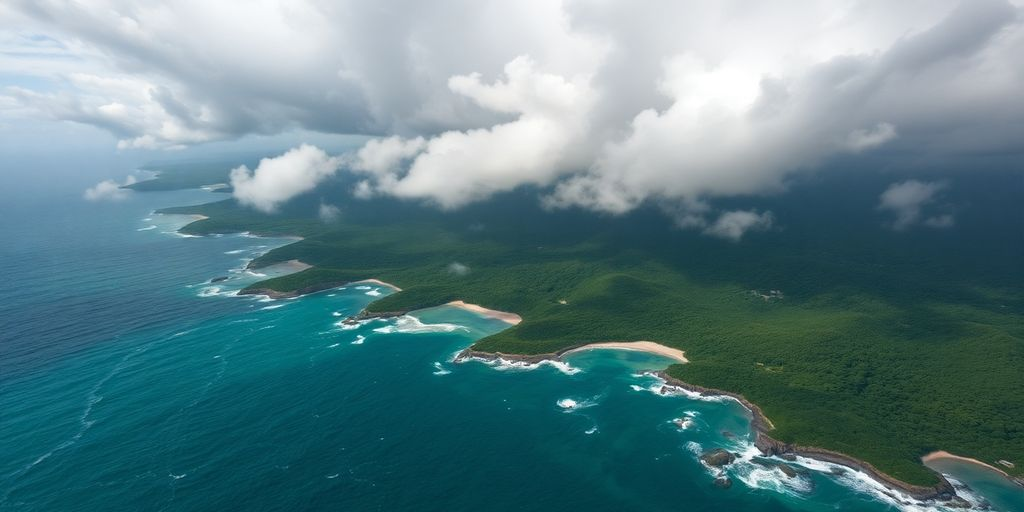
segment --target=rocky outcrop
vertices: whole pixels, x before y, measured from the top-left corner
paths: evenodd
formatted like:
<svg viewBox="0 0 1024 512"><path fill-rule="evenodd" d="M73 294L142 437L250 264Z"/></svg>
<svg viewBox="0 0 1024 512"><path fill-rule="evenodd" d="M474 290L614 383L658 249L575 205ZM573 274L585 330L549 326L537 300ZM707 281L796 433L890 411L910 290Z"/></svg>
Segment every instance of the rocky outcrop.
<svg viewBox="0 0 1024 512"><path fill-rule="evenodd" d="M296 297L303 294L297 290L284 292L268 288L260 287L254 288L250 286L239 291L237 295L264 295L273 299L283 299Z"/></svg>
<svg viewBox="0 0 1024 512"><path fill-rule="evenodd" d="M730 464L736 460L736 455L721 448L717 448L706 452L701 455L700 459L706 464L713 467L721 467Z"/></svg>
<svg viewBox="0 0 1024 512"><path fill-rule="evenodd" d="M349 318L357 321L375 319L381 319L392 318L402 316L408 313L408 311L404 310L371 312L364 310L355 316Z"/></svg>
<svg viewBox="0 0 1024 512"><path fill-rule="evenodd" d="M784 443L769 436L767 432L774 428L761 409L740 394L689 384L674 378L661 371L658 376L666 381L667 385L709 396L728 396L737 400L752 412L751 428L756 432L755 445L762 454L767 457L775 456L791 460L797 456L801 456L848 467L863 472L890 489L919 500L931 500L942 501L951 506L961 506L967 503L958 496L953 485L940 474L936 473L939 482L933 486L921 486L909 484L882 472L869 463L841 453L821 448Z"/></svg>
<svg viewBox="0 0 1024 512"><path fill-rule="evenodd" d="M559 359L559 354L555 353L538 354L532 355L506 354L498 352L488 352L478 351L467 348L458 354L455 360L459 362L474 359L490 360L501 359L509 361L523 362L529 364L535 364L544 361L555 361Z"/></svg>
<svg viewBox="0 0 1024 512"><path fill-rule="evenodd" d="M728 489L732 487L732 480L725 476L719 476L713 481L713 485L717 488L722 489Z"/></svg>
<svg viewBox="0 0 1024 512"><path fill-rule="evenodd" d="M784 443L772 438L759 430L756 435L755 446L766 456L780 456L791 455L807 457L822 461L849 467L867 474L877 481L894 490L920 500L961 501L951 483L940 474L936 474L939 480L935 486L921 486L909 484L882 472L869 463L838 452L816 447L810 447Z"/></svg>
<svg viewBox="0 0 1024 512"><path fill-rule="evenodd" d="M556 352L526 355L522 354L509 354L498 352L487 352L474 350L470 347L462 351L456 358L457 362L470 359L480 359L489 360L500 359L513 362L521 362L529 364L535 364L544 361L560 361L565 354L572 351L591 344L591 342L584 342L571 345L561 349Z"/></svg>

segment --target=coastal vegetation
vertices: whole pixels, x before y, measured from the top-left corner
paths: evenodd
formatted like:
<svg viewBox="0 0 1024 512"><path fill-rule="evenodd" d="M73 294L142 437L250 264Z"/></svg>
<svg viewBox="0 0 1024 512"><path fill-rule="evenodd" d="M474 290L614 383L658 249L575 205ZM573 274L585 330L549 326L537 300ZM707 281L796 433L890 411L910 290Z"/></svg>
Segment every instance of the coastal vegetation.
<svg viewBox="0 0 1024 512"><path fill-rule="evenodd" d="M259 214L228 200L192 207L166 209L165 213L193 213L210 217L183 228L193 234L238 232L299 235L304 239L265 254L252 263L255 268L298 258L314 268L252 285L255 289L305 293L367 278L379 278L403 289L370 305L368 312L407 311L460 300L522 315L521 324L476 342L473 350L514 354L547 354L586 342L651 340L684 350L691 363L672 365L666 373L688 383L739 393L760 406L776 427L770 434L779 441L823 448L854 456L907 483L932 486L938 477L919 462L922 455L940 449L992 463L1003 458L1017 464L1007 472L1024 475L1024 262L1018 174L976 175L950 199L966 205L953 228L891 231L876 208L878 194L893 177L837 172L824 181L795 183L784 196L747 200L776 214L777 229L749 234L739 244L676 228L662 209L653 206L619 218L576 211L544 211L528 193L512 193L453 213L431 207L383 199L338 201L352 184L343 182L292 202L275 215ZM341 213L328 222L317 218L318 206L332 199Z"/></svg>
<svg viewBox="0 0 1024 512"><path fill-rule="evenodd" d="M156 174L153 178L136 182L122 187L140 192L153 191L159 191L180 190L227 183L230 170L239 164L226 161L213 162L205 161L191 162L187 161L157 164L152 164L142 167L145 171ZM225 187L219 190L226 192L231 190Z"/></svg>

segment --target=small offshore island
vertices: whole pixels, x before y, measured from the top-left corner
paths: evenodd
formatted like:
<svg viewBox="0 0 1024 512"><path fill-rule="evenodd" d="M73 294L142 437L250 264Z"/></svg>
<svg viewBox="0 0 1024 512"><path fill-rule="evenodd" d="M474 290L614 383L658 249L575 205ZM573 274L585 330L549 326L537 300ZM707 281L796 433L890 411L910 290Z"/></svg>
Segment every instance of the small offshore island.
<svg viewBox="0 0 1024 512"><path fill-rule="evenodd" d="M281 214L265 215L240 207L232 200L162 211L207 216L181 229L192 235L237 232L301 237L250 262L251 269L284 262L300 262L310 268L252 285L240 293L293 297L370 279L399 291L369 304L360 318L386 317L446 304L496 311L511 327L474 343L461 357L541 361L600 343L654 340L678 360L660 375L669 386L699 393L732 396L752 411L758 446L766 455L805 456L859 469L889 487L919 499L957 500L950 482L923 464L921 458L943 450L986 464L1024 486L1024 404L1020 346L1022 339L1021 269L1011 252L997 246L987 230L975 230L975 243L953 246L925 235L897 239L859 223L844 229L865 234L856 240L793 221L788 230L733 244L672 230L657 211L642 211L595 226L580 213L544 211L514 195L454 214L384 199L342 205L338 218L327 223L316 217L316 207L327 195L302 197ZM875 193L863 180L855 187L839 174L824 187L838 213L829 221L843 225L842 212L865 202L852 192ZM806 251L800 230L811 230L818 251ZM987 251L989 263L976 263L977 251ZM997 460L1015 465L996 469Z"/></svg>

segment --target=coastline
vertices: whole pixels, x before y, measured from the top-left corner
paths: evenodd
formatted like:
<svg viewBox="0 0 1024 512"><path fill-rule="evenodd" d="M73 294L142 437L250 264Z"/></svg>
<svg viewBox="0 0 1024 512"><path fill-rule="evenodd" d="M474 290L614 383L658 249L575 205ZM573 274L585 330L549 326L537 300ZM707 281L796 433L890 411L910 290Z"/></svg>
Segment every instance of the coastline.
<svg viewBox="0 0 1024 512"><path fill-rule="evenodd" d="M752 413L751 427L755 433L755 446L766 456L777 456L784 459L790 459L798 456L840 465L862 472L889 489L923 501L938 501L960 503L964 500L958 496L954 487L940 472L934 472L940 481L933 486L923 486L906 483L879 470L869 463L848 455L823 448L811 447L785 443L771 437L768 432L775 427L759 407L739 394L690 384L670 376L663 372L656 372L657 376L665 381L665 385L706 396L728 396L738 401Z"/></svg>
<svg viewBox="0 0 1024 512"><path fill-rule="evenodd" d="M514 313L490 309L484 307L476 304L467 303L461 300L457 300L446 303L445 305L467 310L489 318L497 319L514 326L522 322L522 317Z"/></svg>
<svg viewBox="0 0 1024 512"><path fill-rule="evenodd" d="M389 288L395 291L402 291L398 286L376 279L369 278L355 281L333 282L324 282L293 290L283 292L271 288L263 287L251 287L244 288L237 293L240 295L264 295L272 299L288 299L295 298L343 286L363 284L368 283ZM294 272L300 272L315 267L297 259L292 259L280 264L288 264L295 265L299 268ZM393 314L395 312L389 312L389 316L396 316L404 313Z"/></svg>
<svg viewBox="0 0 1024 512"><path fill-rule="evenodd" d="M556 352L527 355L519 354L508 354L500 352L486 352L473 350L472 346L465 349L456 356L456 361L462 361L474 359L486 360L497 359L534 364L546 361L563 361L563 357L577 352L602 349L638 351L671 359L679 363L688 362L683 351L676 349L651 341L604 341L579 344L567 347Z"/></svg>
<svg viewBox="0 0 1024 512"><path fill-rule="evenodd" d="M354 281L348 284L361 284L365 283L374 284L392 289L392 290L396 292L403 290L397 286L390 283L385 282L378 279L371 278L369 279L365 279L358 281ZM309 266L310 268L313 266Z"/></svg>
<svg viewBox="0 0 1024 512"><path fill-rule="evenodd" d="M932 470L940 481L933 486L920 486L904 482L879 470L869 463L845 454L821 448L784 443L767 434L775 427L761 408L738 393L703 387L687 383L670 376L661 370L654 374L665 382L665 386L672 387L706 396L725 396L735 399L752 413L751 427L755 433L755 445L765 457L776 456L787 460L799 456L840 465L862 472L888 489L922 501L939 501L957 503L966 503L957 493L952 484L938 471ZM473 350L471 345L455 356L454 362L464 362L471 359L484 360L500 359L531 364L547 361L561 361L564 356L579 352L598 349L633 350L669 358L680 364L689 362L684 352L652 341L639 340L635 341L607 341L579 344L551 353L529 355L484 352ZM273 299L292 298L352 284L369 283L401 291L400 287L375 278L368 278L357 281L321 283L300 289L284 292L266 288L243 289L239 294L265 295ZM444 304L503 321L514 327L522 322L522 317L514 313L495 310L460 300L456 300ZM1024 487L1024 479L1013 478L1008 473L978 460L957 456L941 450L922 457L922 462L939 458L950 458L979 465L998 472L1012 482ZM357 321L378 318L391 318L405 315L411 311L368 312L364 310L346 321ZM296 259L285 262L303 266L299 271L314 267Z"/></svg>
<svg viewBox="0 0 1024 512"><path fill-rule="evenodd" d="M673 348L651 341L633 341L629 342L601 342L591 343L564 351L559 355L563 357L573 353L601 349L621 350L642 352L661 356L672 359L678 363L688 363L689 361L685 356L685 352L681 350Z"/></svg>
<svg viewBox="0 0 1024 512"><path fill-rule="evenodd" d="M735 399L752 413L751 427L755 433L755 446L766 456L777 456L784 459L791 459L798 456L840 465L862 472L888 489L922 501L962 502L951 483L940 473L934 471L940 482L932 486L920 486L904 482L879 470L869 463L845 454L821 448L784 443L771 437L768 432L775 427L759 406L739 394L690 384L659 371L654 374L665 382L665 386L672 387L706 396L725 396ZM567 347L557 352L531 355L482 352L468 347L457 354L454 361L501 359L532 364L548 361L562 361L563 357L578 352L601 349L640 351L668 358L678 363L688 363L685 352L651 341L639 340L635 341L607 341L587 343ZM259 294L275 298L293 298L337 287L361 283L370 283L400 291L398 286L373 278L341 283L326 283L288 292L265 289L243 290L242 294ZM506 322L512 327L521 323L522 317L514 313L495 310L456 299L445 304ZM1024 485L1020 480L1011 477L1005 472L983 462L939 451L922 457L922 462L939 458L952 458L981 465L998 472L1014 483ZM348 320L353 321L401 316L411 311L362 312ZM307 266L301 270L311 267L298 259L287 262Z"/></svg>
<svg viewBox="0 0 1024 512"><path fill-rule="evenodd" d="M775 427L759 406L737 393L694 385L675 378L659 370L653 374L665 382L664 386L706 396L725 396L734 399L751 412L751 428L755 434L755 447L766 457L774 456L789 460L799 456L847 467L865 474L891 491L922 501L937 501L956 504L965 504L964 500L956 494L955 488L941 473L935 472L939 482L933 486L922 486L907 483L883 472L867 462L845 454L826 449L785 443L773 438L768 434ZM598 342L574 346L552 353L529 355L482 352L467 348L456 356L455 361L503 359L503 360L535 364L545 361L560 361L565 354L597 348L603 344L610 348L618 348L630 342Z"/></svg>
<svg viewBox="0 0 1024 512"><path fill-rule="evenodd" d="M860 471L889 489L920 500L938 500L955 503L961 499L947 479L933 469L940 481L934 487L918 486L904 482L882 472L869 463L841 453L819 448L783 443L766 434L775 427L759 407L738 394L689 384L674 378L662 372L657 372L658 377L664 380L666 386L674 387L709 396L728 396L738 401L752 413L751 428L755 430L755 446L766 456L775 455L788 460L800 456L844 466ZM471 346L456 354L455 361L463 361L467 359L503 360L531 363L557 361L568 353L600 348L631 350L622 346L611 346L637 342L598 342L571 346L551 353L530 355L493 353L472 350ZM350 282L325 282L286 292L281 292L267 288L240 291L240 294L259 294L275 298L293 298L351 284L364 283L373 283L400 291L397 286L375 279L367 279ZM981 465L998 472L1014 483L1024 486L1024 478L1012 477L1000 469L980 461L939 451L925 455L921 461L948 458ZM486 312L512 315L519 320L512 322L496 317L515 326L523 319L519 315L492 310L458 300L446 304L482 314ZM411 311L392 311L370 312L364 310L348 320L395 317L406 314ZM196 220L206 219L201 215L193 215ZM290 260L299 263L303 263L298 260Z"/></svg>
<svg viewBox="0 0 1024 512"><path fill-rule="evenodd" d="M978 466L997 473L1019 485L1024 486L1024 479L1016 478L1000 468L977 459L961 456L942 450L937 450L921 457L921 461L926 464L929 462L940 460L953 460Z"/></svg>
<svg viewBox="0 0 1024 512"><path fill-rule="evenodd" d="M310 265L297 259L292 259L280 263L277 265L286 265L294 268L296 273L313 267Z"/></svg>

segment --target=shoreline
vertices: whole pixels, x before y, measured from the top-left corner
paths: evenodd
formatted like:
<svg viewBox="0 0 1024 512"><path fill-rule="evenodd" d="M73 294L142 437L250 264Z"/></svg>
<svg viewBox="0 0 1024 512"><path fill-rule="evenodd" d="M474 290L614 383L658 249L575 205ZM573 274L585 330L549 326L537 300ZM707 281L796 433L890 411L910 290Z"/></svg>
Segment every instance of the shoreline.
<svg viewBox="0 0 1024 512"><path fill-rule="evenodd" d="M937 450L921 457L921 461L927 465L928 462L943 460L952 460L981 467L987 470L995 472L1001 475L1012 482L1024 487L1024 479L1015 478L1005 471L995 466L977 459L958 455L942 450Z"/></svg>
<svg viewBox="0 0 1024 512"><path fill-rule="evenodd" d="M246 287L239 291L237 295L264 295L272 299L290 299L345 286L368 283L389 288L397 292L402 290L398 286L376 279L370 278L353 281L320 283L297 289L283 292L271 288L261 287ZM295 273L316 267L296 259L274 264L287 264L296 265L300 267ZM251 286L259 285L258 281ZM364 315L364 311L359 314Z"/></svg>
<svg viewBox="0 0 1024 512"><path fill-rule="evenodd" d="M724 396L734 399L751 412L751 429L755 434L755 447L766 457L776 456L787 461L799 456L843 466L865 474L889 490L922 501L937 501L958 504L966 503L957 493L952 484L940 473L933 470L940 481L933 486L921 486L904 482L879 470L869 463L845 454L822 448L785 443L771 437L768 432L775 427L759 406L737 393L694 385L675 378L662 371L652 373L665 382L664 386L694 393L704 396ZM562 361L562 357L569 353L600 348L595 346L609 344L606 348L617 348L630 342L597 342L574 346L552 353L530 355L483 352L466 348L456 356L455 361L503 359L509 361L537 364L543 361Z"/></svg>
<svg viewBox="0 0 1024 512"><path fill-rule="evenodd" d="M940 481L933 486L925 486L910 484L885 473L867 462L842 453L822 448L785 443L771 437L768 432L775 427L760 408L740 394L686 383L663 372L656 372L657 376L665 381L665 385L707 396L727 396L736 400L752 413L751 428L755 433L755 446L765 456L777 456L783 459L790 459L798 456L843 466L862 472L891 491L897 492L922 501L935 501L963 503L964 499L958 496L954 487L942 474L932 469Z"/></svg>
<svg viewBox="0 0 1024 512"><path fill-rule="evenodd" d="M941 473L930 468L940 481L933 486L921 486L904 482L879 470L869 463L845 454L822 448L784 443L771 437L768 432L775 427L759 406L739 394L690 384L670 376L662 370L654 373L665 385L706 396L726 396L734 399L752 413L751 428L755 433L755 446L765 456L777 456L786 460L799 456L847 467L865 474L888 489L922 501L962 502L951 483ZM646 340L631 341L603 341L574 345L552 353L528 355L485 352L473 350L471 345L457 354L454 361L461 362L473 359L486 360L500 359L531 364L547 361L562 361L565 356L585 351L602 349L639 351L671 359L678 364L689 362L684 351ZM255 289L244 293L266 295L272 298L292 298L352 284L370 283L400 291L398 286L373 278L343 283L327 283L289 292L280 292L268 289L260 290ZM511 326L521 323L522 317L514 313L495 310L460 300L444 304L505 322ZM1011 482L1024 486L1024 481L1012 477L1006 472L978 460L957 456L941 450L922 457L922 462L943 458L949 458L976 464L1000 473ZM374 318L390 318L404 315L412 311L369 312L364 310L348 320L356 321ZM308 265L298 260L288 260L297 264Z"/></svg>
<svg viewBox="0 0 1024 512"><path fill-rule="evenodd" d="M561 352L560 356L563 357L572 354L586 351L606 349L615 350L636 351L661 356L670 359L682 364L690 362L685 355L685 351L666 346L656 342L640 340L642 341L616 342L597 342L588 344Z"/></svg>
<svg viewBox="0 0 1024 512"><path fill-rule="evenodd" d="M684 351L672 348L653 341L635 340L637 341L604 341L585 343L570 346L554 352L528 355L520 354L508 354L500 352L488 352L473 350L472 345L461 351L456 357L456 362L474 359L486 360L501 359L516 362L534 364L546 361L564 362L563 357L575 353L592 350L624 350L642 352L671 359L677 364L688 362Z"/></svg>
<svg viewBox="0 0 1024 512"><path fill-rule="evenodd" d="M445 305L473 312L482 316L499 320L511 325L517 325L522 322L522 317L518 314L486 308L477 304L467 303L461 300L457 300L446 303Z"/></svg>
<svg viewBox="0 0 1024 512"><path fill-rule="evenodd" d="M274 265L285 265L296 268L295 272L300 272L307 269L314 267L298 259L291 259Z"/></svg>
<svg viewBox="0 0 1024 512"><path fill-rule="evenodd" d="M358 281L354 281L347 284L359 284L368 283L386 287L391 289L396 292L402 291L402 289L397 286L390 283L385 282L378 279L371 278L369 279L365 279Z"/></svg>
<svg viewBox="0 0 1024 512"><path fill-rule="evenodd" d="M664 386L676 388L706 396L726 396L734 399L752 413L751 428L755 434L755 445L764 456L776 456L785 460L793 460L798 456L843 466L863 473L887 489L921 501L939 501L956 505L965 503L944 475L929 467L937 475L939 482L933 486L920 486L907 483L884 473L869 463L841 453L825 449L784 443L771 437L766 433L775 427L759 407L740 394L686 383L668 375L662 370L654 374L665 382ZM647 341L607 341L582 344L566 347L555 352L533 355L494 353L473 350L472 345L459 352L454 359L456 363L471 359L490 360L500 359L516 362L534 363L560 361L562 356L580 351L604 348L608 349L635 350L656 354L681 362L688 362L683 351ZM294 298L355 283L371 283L401 291L400 287L375 279L365 279L361 281L317 283L301 289L283 292L267 288L244 289L238 294L265 295L271 298ZM996 467L974 459L958 456L941 450L922 456L921 462L942 459L952 459L979 465L1002 474L1011 482L1024 487L1024 478L1014 477ZM522 320L519 315L485 308L458 300L446 304L504 321L512 325L518 325ZM365 310L346 320L355 321L365 319L394 317L406 314L411 311L369 312ZM657 351L643 350L630 343L649 343L667 350L678 351L678 357ZM198 214L186 214L198 221L209 218ZM287 262L308 265L298 259ZM188 224L177 231L185 233ZM268 236L285 237L281 235L267 233ZM247 233L254 236L264 236L256 233ZM303 237L293 237L299 241Z"/></svg>
<svg viewBox="0 0 1024 512"><path fill-rule="evenodd" d="M755 433L755 446L766 457L777 456L786 460L799 456L847 467L865 474L888 489L922 501L935 501L965 503L944 475L929 467L940 481L933 486L920 486L904 482L879 470L869 463L845 454L822 448L783 443L767 434L775 427L761 408L738 393L693 385L670 376L662 370L654 373L669 386L707 396L726 396L734 399L752 413L751 428ZM668 358L679 364L689 363L684 351L646 340L630 341L606 341L586 343L567 347L553 353L528 355L484 352L473 350L472 345L461 351L454 358L454 362L463 362L470 359L489 360L497 359L534 364L546 361L562 361L563 357L578 352L601 349L638 351ZM401 292L400 287L375 278L341 283L325 283L287 292L268 289L241 290L238 294L260 294L274 299L293 298L352 284L371 283ZM445 304L499 320L513 326L522 322L522 317L514 313L495 310L456 299ZM954 455L944 451L936 451L922 457L922 463L941 458L948 458L976 464L1000 473L1012 483L1024 486L1024 479L1013 478L1006 472L978 460ZM390 318L405 315L412 311L369 312L365 310L346 320L355 321L377 318ZM299 271L314 267L296 259L285 262L305 266Z"/></svg>

